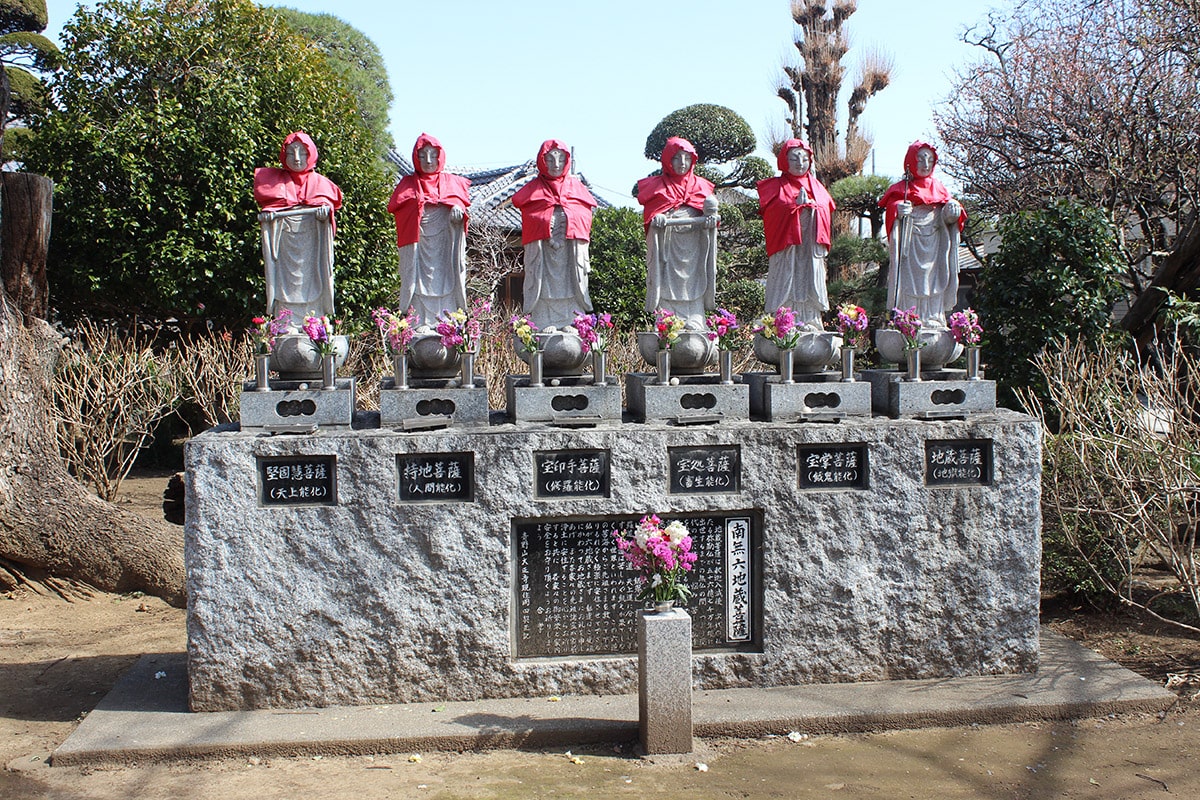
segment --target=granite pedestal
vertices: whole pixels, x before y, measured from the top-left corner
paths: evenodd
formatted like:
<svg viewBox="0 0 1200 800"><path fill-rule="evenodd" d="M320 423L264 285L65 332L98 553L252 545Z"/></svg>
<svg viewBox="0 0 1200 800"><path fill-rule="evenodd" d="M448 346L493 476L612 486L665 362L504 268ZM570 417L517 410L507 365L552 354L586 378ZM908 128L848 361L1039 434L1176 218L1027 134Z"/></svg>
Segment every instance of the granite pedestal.
<svg viewBox="0 0 1200 800"><path fill-rule="evenodd" d="M746 383L722 384L718 375L681 376L673 379L675 385L659 385L655 373L626 373L624 377L626 389L626 400L630 414L638 421L671 421L686 425L690 421L724 421L747 420L750 412L749 387Z"/></svg>
<svg viewBox="0 0 1200 800"><path fill-rule="evenodd" d="M750 388L751 417L767 421L839 421L847 417L870 416L872 411L871 384L860 380L843 383L840 372L806 373L795 374L794 383L784 384L777 372L752 372L743 375Z"/></svg>
<svg viewBox="0 0 1200 800"><path fill-rule="evenodd" d="M619 422L622 417L621 388L612 377L607 384L595 385L590 377L566 377L545 379L542 386L530 386L528 376L508 375L506 381L507 412L510 420L517 422L543 422L581 420L606 420Z"/></svg>
<svg viewBox="0 0 1200 800"><path fill-rule="evenodd" d="M393 379L384 379L380 393L380 418L382 427L397 427L415 421L444 418L456 425L477 426L489 424L488 395L484 376L475 376L473 387L462 387L456 379L428 379L410 380L410 388L397 390Z"/></svg>
<svg viewBox="0 0 1200 800"><path fill-rule="evenodd" d="M969 414L990 412L996 409L996 386L994 381L982 380L966 380L966 371L949 369L922 371L920 381L907 381L905 371L875 369L862 371L863 378L870 383L872 406L875 412L888 415L894 418L914 417L927 419L964 416Z"/></svg>
<svg viewBox="0 0 1200 800"><path fill-rule="evenodd" d="M322 389L319 381L273 381L268 391L257 391L253 382L244 382L239 404L239 412L242 428L249 429L345 428L351 428L355 408L356 378L337 378L333 389Z"/></svg>
<svg viewBox="0 0 1200 800"><path fill-rule="evenodd" d="M645 754L685 754L693 751L692 694L692 629L690 616L681 608L663 612L640 612L638 622L639 722L640 743Z"/></svg>

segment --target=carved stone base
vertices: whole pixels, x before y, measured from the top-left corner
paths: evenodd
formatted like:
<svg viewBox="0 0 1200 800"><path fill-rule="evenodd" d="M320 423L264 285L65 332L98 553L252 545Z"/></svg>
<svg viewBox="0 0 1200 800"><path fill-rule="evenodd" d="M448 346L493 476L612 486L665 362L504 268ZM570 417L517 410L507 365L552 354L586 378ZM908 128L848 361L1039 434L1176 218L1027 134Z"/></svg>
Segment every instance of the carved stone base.
<svg viewBox="0 0 1200 800"><path fill-rule="evenodd" d="M269 391L256 391L254 382L244 382L240 400L240 424L243 429L297 429L309 427L351 428L355 408L356 378L337 378L335 389L323 390L319 381L289 381L273 380Z"/></svg>
<svg viewBox="0 0 1200 800"><path fill-rule="evenodd" d="M864 381L842 382L840 372L797 374L795 382L788 384L780 383L780 376L773 372L744 373L744 377L750 388L751 414L753 418L768 421L837 421L846 417L870 416L872 411L872 395L871 384Z"/></svg>
<svg viewBox="0 0 1200 800"><path fill-rule="evenodd" d="M996 386L994 381L982 380L967 381L965 370L949 369L922 371L922 381L906 381L904 371L875 369L863 371L862 376L871 386L872 406L875 412L888 415L893 418L910 417L929 419L963 417L968 414L990 412L996 409Z"/></svg>
<svg viewBox="0 0 1200 800"><path fill-rule="evenodd" d="M622 417L621 390L615 382L597 386L592 383L591 377L548 378L544 386L531 387L527 375L509 375L506 379L507 412L510 419L517 422L547 422L589 419L620 421Z"/></svg>
<svg viewBox="0 0 1200 800"><path fill-rule="evenodd" d="M626 373L624 377L626 389L626 401L630 414L639 421L673 421L678 423L744 420L749 419L749 386L743 382L730 385L720 384L718 375L680 376L677 385L658 386L656 373Z"/></svg>
<svg viewBox="0 0 1200 800"><path fill-rule="evenodd" d="M410 380L410 389L396 389L393 379L383 379L380 392L380 423L382 427L395 427L414 422L431 421L442 418L456 425L474 426L479 425L486 426L489 422L488 395L484 376L476 376L473 388L463 388L456 379L434 379Z"/></svg>

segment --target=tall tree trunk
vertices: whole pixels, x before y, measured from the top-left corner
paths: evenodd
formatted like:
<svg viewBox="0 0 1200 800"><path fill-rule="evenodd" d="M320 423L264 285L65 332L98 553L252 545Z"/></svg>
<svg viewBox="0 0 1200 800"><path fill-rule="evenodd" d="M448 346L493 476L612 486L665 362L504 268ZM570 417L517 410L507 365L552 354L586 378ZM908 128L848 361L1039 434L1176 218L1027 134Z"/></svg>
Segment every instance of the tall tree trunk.
<svg viewBox="0 0 1200 800"><path fill-rule="evenodd" d="M41 196L46 207L42 213L30 210L10 221L7 190L2 212L4 283L19 286L29 309L18 308L5 290L0 290L0 585L23 573L35 578L45 575L75 579L107 591L144 591L180 605L185 601L181 530L164 522L156 523L120 509L90 493L66 471L57 448L51 383L62 340L34 311L45 306L45 291L38 291L39 279L16 267L9 245L23 253L24 265L44 272L50 196L36 189L20 196ZM50 181L43 180L3 182L6 190L15 185L47 188ZM35 222L32 232L23 231L20 220Z"/></svg>
<svg viewBox="0 0 1200 800"><path fill-rule="evenodd" d="M6 172L0 174L0 275L3 279L4 290L25 318L45 318L48 310L48 292L46 274L46 259L51 225L52 183L48 178L28 173Z"/></svg>

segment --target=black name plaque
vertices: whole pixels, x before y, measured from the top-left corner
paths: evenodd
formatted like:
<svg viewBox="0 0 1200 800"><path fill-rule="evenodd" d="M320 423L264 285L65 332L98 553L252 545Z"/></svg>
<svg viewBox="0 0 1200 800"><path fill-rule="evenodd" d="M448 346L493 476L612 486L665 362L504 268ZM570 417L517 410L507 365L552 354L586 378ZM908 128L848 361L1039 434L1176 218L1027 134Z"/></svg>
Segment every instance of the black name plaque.
<svg viewBox="0 0 1200 800"><path fill-rule="evenodd" d="M925 485L930 486L961 485L993 485L993 439L962 439L958 440L926 440L925 445Z"/></svg>
<svg viewBox="0 0 1200 800"><path fill-rule="evenodd" d="M320 505L337 505L336 480L336 457L332 455L304 456L258 456L260 503L265 506Z"/></svg>
<svg viewBox="0 0 1200 800"><path fill-rule="evenodd" d="M608 450L582 450L540 451L534 453L536 496L542 498L588 497L610 497L610 455Z"/></svg>
<svg viewBox="0 0 1200 800"><path fill-rule="evenodd" d="M728 493L741 491L741 453L739 445L703 447L668 447L669 473L669 489L672 494L705 493Z"/></svg>
<svg viewBox="0 0 1200 800"><path fill-rule="evenodd" d="M628 654L637 652L636 614L641 605L635 598L641 589L637 573L617 550L613 530L633 531L640 516L610 516L606 517L513 520L513 554L514 652L520 658ZM696 650L755 650L761 647L761 515L754 511L715 512L665 516L663 524L676 519L687 527L699 560L685 581L693 594L686 608L693 620L693 645Z"/></svg>
<svg viewBox="0 0 1200 800"><path fill-rule="evenodd" d="M797 445L799 489L839 489L844 488L869 489L869 452L866 443Z"/></svg>
<svg viewBox="0 0 1200 800"><path fill-rule="evenodd" d="M449 452L445 453L429 453L397 454L398 493L400 500L408 502L472 502L474 498L474 452Z"/></svg>

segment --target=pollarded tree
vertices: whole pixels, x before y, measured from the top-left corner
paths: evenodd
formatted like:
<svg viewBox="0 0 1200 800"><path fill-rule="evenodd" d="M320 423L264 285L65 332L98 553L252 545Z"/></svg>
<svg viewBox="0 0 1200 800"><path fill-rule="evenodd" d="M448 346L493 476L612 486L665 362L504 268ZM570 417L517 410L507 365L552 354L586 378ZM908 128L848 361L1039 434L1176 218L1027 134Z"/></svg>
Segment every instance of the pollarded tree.
<svg viewBox="0 0 1200 800"><path fill-rule="evenodd" d="M857 79L848 101L848 113L844 147L839 148L837 102L847 72L841 62L849 49L849 43L842 29L845 22L857 9L857 0L834 0L831 8L828 0L791 0L792 20L799 28L794 41L800 58L799 63L783 65L786 80L777 87L777 93L787 106L787 122L794 137L806 140L813 149L815 170L823 183L830 185L845 177L860 173L871 148L872 139L859 129L859 120L869 99L888 85L892 66L890 59L880 53L868 53L861 61Z"/></svg>
<svg viewBox="0 0 1200 800"><path fill-rule="evenodd" d="M56 217L50 259L51 290L56 308L67 317L86 313L111 318L180 319L185 325L204 318L234 328L265 306L256 206L250 188L254 167L277 165L280 141L292 130L306 130L321 151L318 169L341 186L346 202L337 217L337 302L341 317L365 320L370 308L386 299L395 282L386 201L390 186L354 97L319 48L249 0L110 0L91 9L80 8L64 28L62 64L51 83L56 106L37 119L26 165L51 177L56 183Z"/></svg>

